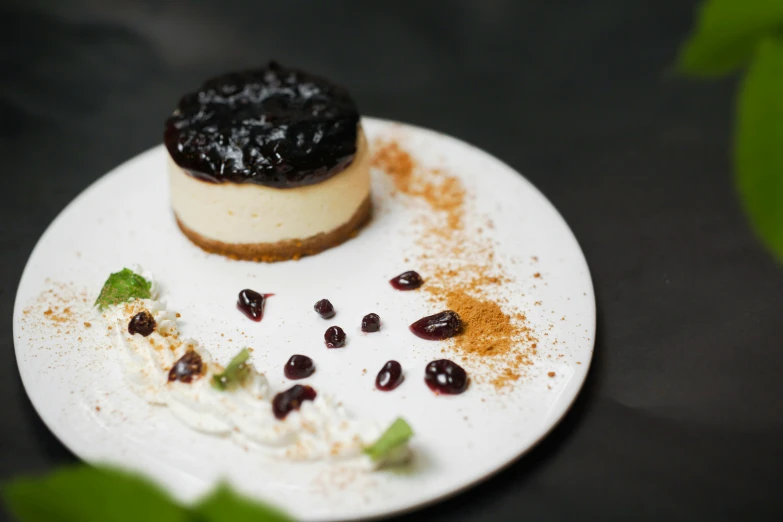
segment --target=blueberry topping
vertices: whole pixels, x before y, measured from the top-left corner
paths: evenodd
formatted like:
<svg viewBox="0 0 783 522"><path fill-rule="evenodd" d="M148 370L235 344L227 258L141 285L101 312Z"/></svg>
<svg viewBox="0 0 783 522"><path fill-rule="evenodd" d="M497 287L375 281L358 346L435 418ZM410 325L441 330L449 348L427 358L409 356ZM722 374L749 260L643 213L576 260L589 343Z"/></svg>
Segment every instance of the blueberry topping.
<svg viewBox="0 0 783 522"><path fill-rule="evenodd" d="M279 188L290 188L318 183L344 170L353 160L356 152L359 112L347 90L315 75L270 62L266 67L229 73L206 81L197 91L189 93L181 98L174 112L165 123L164 142L173 160L190 175L208 182L250 183Z"/></svg>

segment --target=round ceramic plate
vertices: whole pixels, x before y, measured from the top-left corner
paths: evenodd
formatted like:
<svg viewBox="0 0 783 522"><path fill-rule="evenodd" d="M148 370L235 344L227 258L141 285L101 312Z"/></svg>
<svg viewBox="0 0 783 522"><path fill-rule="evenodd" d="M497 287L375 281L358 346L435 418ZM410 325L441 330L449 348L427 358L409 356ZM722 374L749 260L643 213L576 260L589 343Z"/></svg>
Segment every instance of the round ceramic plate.
<svg viewBox="0 0 783 522"><path fill-rule="evenodd" d="M591 359L595 326L595 303L589 271L577 241L557 211L530 183L508 166L472 146L436 132L381 120L363 119L370 143L393 140L411 154L423 176L454 176L466 190L464 229L439 235L440 251L428 253L428 237L421 229L436 212L425 199L397 192L393 177L377 168L373 170L375 218L355 239L316 256L275 264L241 262L202 252L179 232L169 207L165 149L161 145L138 156L102 177L74 200L47 229L28 260L17 294L14 315L16 356L25 389L44 422L63 443L85 461L114 463L150 476L183 501L193 500L224 479L251 497L272 502L299 519L312 520L364 519L403 511L440 499L476 483L514 461L544 437L567 411L583 384ZM225 362L245 346L254 347L254 363L276 389L287 387L281 367L293 352L311 355L318 368L308 384L339 399L353 415L386 423L401 415L415 429L413 463L402 471L357 472L334 462L287 462L187 428L163 407L149 405L128 389L111 351L111 337L85 314L109 273L137 264L155 275L170 309L182 313L182 334L198 339L218 361ZM503 269L496 299L523 321L527 338L515 348L523 357L506 369L499 359L484 367L480 356L464 363L473 381L462 396L436 396L422 380L426 363L443 356L463 360L448 344L421 340L410 334L406 325L436 310L426 291L398 292L387 281L404 270L431 268L435 256L452 263L472 255ZM249 322L234 306L237 292L245 287L271 294L262 323ZM389 358L403 363L406 381L390 394L374 390L375 374ZM340 324L350 340L343 350L326 350L322 335L327 324ZM361 334L359 320L367 312L377 312L384 322L380 334ZM335 304L337 316L327 323L313 312L312 303L325 296ZM448 240L457 241L452 256L441 249ZM458 249L462 243L473 245L473 254Z"/></svg>

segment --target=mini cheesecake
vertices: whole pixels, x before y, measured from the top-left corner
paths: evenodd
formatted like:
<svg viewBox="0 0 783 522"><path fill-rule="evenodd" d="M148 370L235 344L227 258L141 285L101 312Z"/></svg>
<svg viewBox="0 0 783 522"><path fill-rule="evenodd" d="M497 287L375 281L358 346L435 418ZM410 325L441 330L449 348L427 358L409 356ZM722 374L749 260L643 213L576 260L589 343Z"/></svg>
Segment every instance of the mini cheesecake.
<svg viewBox="0 0 783 522"><path fill-rule="evenodd" d="M370 219L371 211L369 155L357 108L347 90L326 80L298 70L284 68L274 62L263 68L227 74L207 81L199 90L182 97L175 111L166 121L164 141L168 151L171 205L180 229L192 242L207 251L239 259L262 261L280 261L318 253L350 239Z"/></svg>

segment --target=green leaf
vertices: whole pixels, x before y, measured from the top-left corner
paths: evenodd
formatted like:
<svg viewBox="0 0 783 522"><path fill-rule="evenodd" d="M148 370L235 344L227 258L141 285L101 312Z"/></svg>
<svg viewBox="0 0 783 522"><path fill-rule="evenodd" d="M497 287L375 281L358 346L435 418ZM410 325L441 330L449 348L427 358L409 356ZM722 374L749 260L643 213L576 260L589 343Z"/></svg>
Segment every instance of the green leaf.
<svg viewBox="0 0 783 522"><path fill-rule="evenodd" d="M251 372L251 367L247 364L250 354L247 348L244 348L231 360L222 373L213 375L212 382L213 387L222 391L224 390L233 389L237 386L244 385Z"/></svg>
<svg viewBox="0 0 783 522"><path fill-rule="evenodd" d="M760 40L778 31L783 25L783 0L707 0L701 5L695 31L680 50L678 58L678 68L681 72L695 76L708 77L725 75L747 64Z"/></svg>
<svg viewBox="0 0 783 522"><path fill-rule="evenodd" d="M757 232L779 257L783 261L783 39L770 37L761 43L742 85L738 104L735 158L735 168L740 195L744 206Z"/></svg>
<svg viewBox="0 0 783 522"><path fill-rule="evenodd" d="M98 297L95 302L95 306L102 310L109 306L121 303L126 302L133 298L142 299L151 297L151 283L141 276L126 268L121 271L111 274L105 283Z"/></svg>
<svg viewBox="0 0 783 522"><path fill-rule="evenodd" d="M200 522L287 522L292 520L280 512L270 507L264 506L234 493L226 486L220 486L206 498L198 503L193 509Z"/></svg>
<svg viewBox="0 0 783 522"><path fill-rule="evenodd" d="M375 463L386 462L394 460L392 457L397 456L400 450L407 450L407 442L413 435L412 429L404 419L398 417L374 444L364 449L364 453L368 455Z"/></svg>
<svg viewBox="0 0 783 522"><path fill-rule="evenodd" d="M183 522L191 520L188 510L173 503L163 491L142 478L110 468L99 468L82 466L61 470L42 478L20 478L4 486L3 497L11 513L21 522L134 522L152 520L159 522Z"/></svg>

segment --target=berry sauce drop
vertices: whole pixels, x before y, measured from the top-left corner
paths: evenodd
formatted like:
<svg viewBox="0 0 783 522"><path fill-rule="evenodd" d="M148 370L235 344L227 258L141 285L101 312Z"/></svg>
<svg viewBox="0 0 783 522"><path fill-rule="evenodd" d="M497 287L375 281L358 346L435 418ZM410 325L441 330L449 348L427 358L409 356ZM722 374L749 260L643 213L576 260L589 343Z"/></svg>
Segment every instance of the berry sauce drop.
<svg viewBox="0 0 783 522"><path fill-rule="evenodd" d="M380 318L376 313L371 313L364 316L362 320L361 326L361 330L368 333L375 332L379 332L381 324Z"/></svg>
<svg viewBox="0 0 783 522"><path fill-rule="evenodd" d="M203 375L204 369L202 358L196 351L189 350L177 361L173 365L168 375L168 382L177 381L185 383L189 383Z"/></svg>
<svg viewBox="0 0 783 522"><path fill-rule="evenodd" d="M128 325L128 331L131 335L137 333L145 337L149 336L154 330L156 326L156 321L150 312L146 310L143 310L132 317Z"/></svg>
<svg viewBox="0 0 783 522"><path fill-rule="evenodd" d="M254 321L259 322L263 317L264 307L266 299L275 294L261 294L249 289L244 289L239 293L237 303L237 308L249 318Z"/></svg>
<svg viewBox="0 0 783 522"><path fill-rule="evenodd" d="M455 363L449 360L441 359L429 363L425 369L425 382L430 389L437 394L461 394L466 390L468 383L468 378L464 369Z"/></svg>
<svg viewBox="0 0 783 522"><path fill-rule="evenodd" d="M299 410L302 403L307 400L313 401L317 397L317 393L311 386L295 385L293 387L276 395L273 399L272 403L273 413L277 419L282 420L293 410Z"/></svg>
<svg viewBox="0 0 783 522"><path fill-rule="evenodd" d="M382 391L391 391L398 387L403 382L404 377L400 363L390 359L382 368L378 374L376 380L376 387Z"/></svg>
<svg viewBox="0 0 783 522"><path fill-rule="evenodd" d="M420 319L409 326L411 332L421 338L428 340L442 340L458 334L462 328L462 321L460 315L453 311L448 310Z"/></svg>
<svg viewBox="0 0 783 522"><path fill-rule="evenodd" d="M314 309L323 319L327 319L331 318L335 315L335 311L333 305L329 300L325 299L321 299L314 305Z"/></svg>
<svg viewBox="0 0 783 522"><path fill-rule="evenodd" d="M393 278L388 282L396 289L405 291L410 290L414 290L423 285L423 278L415 271L407 271Z"/></svg>
<svg viewBox="0 0 783 522"><path fill-rule="evenodd" d="M327 348L339 348L345 346L346 339L346 335L342 328L338 326L332 326L327 329L324 335L325 345L326 343Z"/></svg>
<svg viewBox="0 0 783 522"><path fill-rule="evenodd" d="M312 359L304 355L300 355L292 355L284 367L284 373L287 378L293 380L303 379L312 375L315 371L315 366Z"/></svg>

